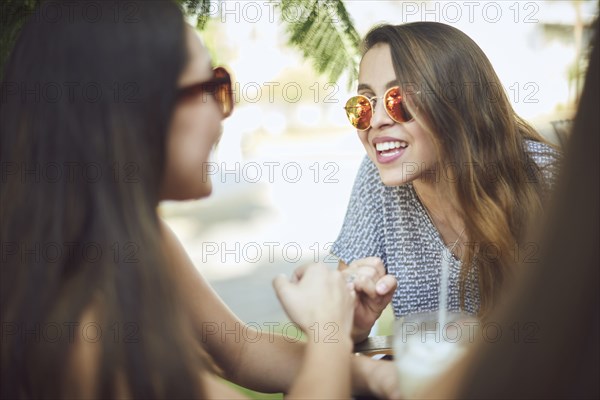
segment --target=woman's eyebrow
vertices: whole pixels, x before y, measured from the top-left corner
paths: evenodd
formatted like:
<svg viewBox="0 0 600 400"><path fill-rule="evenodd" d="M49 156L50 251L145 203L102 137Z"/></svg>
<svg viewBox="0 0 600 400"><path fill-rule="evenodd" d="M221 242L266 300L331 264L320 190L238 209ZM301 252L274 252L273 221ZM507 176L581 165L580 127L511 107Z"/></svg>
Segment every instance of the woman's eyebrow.
<svg viewBox="0 0 600 400"><path fill-rule="evenodd" d="M373 90L370 85L362 83L363 84L359 84L358 87L357 91L362 91L360 90L367 91L373 91ZM397 80L390 80L385 86L386 90L390 88L398 85Z"/></svg>
<svg viewBox="0 0 600 400"><path fill-rule="evenodd" d="M386 90L392 87L397 86L398 86L398 81L396 80L392 80L387 83L385 87L386 87Z"/></svg>
<svg viewBox="0 0 600 400"><path fill-rule="evenodd" d="M357 91L372 91L371 87L367 84L359 84L358 87Z"/></svg>

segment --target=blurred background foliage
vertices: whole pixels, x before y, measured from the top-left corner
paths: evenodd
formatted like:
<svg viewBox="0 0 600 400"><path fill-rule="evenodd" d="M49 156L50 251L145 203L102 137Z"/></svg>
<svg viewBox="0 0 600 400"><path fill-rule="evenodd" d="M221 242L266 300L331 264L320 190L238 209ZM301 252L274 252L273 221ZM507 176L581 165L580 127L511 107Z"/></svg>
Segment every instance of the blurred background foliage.
<svg viewBox="0 0 600 400"><path fill-rule="evenodd" d="M349 85L355 80L359 61L359 49L360 37L348 12L342 0L281 0L270 2L281 24L285 25L288 36L288 44L301 52L304 58L310 61L317 73L323 74L332 82L336 82L344 72L348 72ZM187 14L195 17L197 28L203 30L206 26L210 17L213 13L211 8L215 2L210 0L180 0Z"/></svg>
<svg viewBox="0 0 600 400"><path fill-rule="evenodd" d="M347 78L347 89L356 81L358 64L360 60L360 34L347 8L350 4L341 0L270 0L260 3L272 9L280 25L283 25L286 36L287 45L299 52L312 67L316 74L330 82L338 82L341 77ZM577 54L565 74L571 90L571 101L577 102L581 87L582 77L587 67L586 56L586 45L590 36L589 23L582 18L582 4L590 1L570 0L576 16L574 23L542 23L538 26L546 42L557 41L573 43ZM0 79L2 76L3 68L12 47L25 20L43 0L1 0L0 5ZM206 29L211 19L219 19L221 0L174 0L179 3L190 21L194 21L198 29L209 38L214 32ZM227 44L220 42L219 52L227 52ZM556 2L547 0L536 4L552 6ZM215 54L215 49L208 45L216 62L221 55ZM427 0L421 3L435 3ZM402 4L403 0L395 3Z"/></svg>
<svg viewBox="0 0 600 400"><path fill-rule="evenodd" d="M360 37L342 0L282 0L270 2L280 22L286 26L289 45L298 49L319 74L323 74L332 82L336 82L344 72L348 71L348 85L355 80L359 57ZM1 0L0 5L0 15L2 30L0 40L0 66L4 65L20 29L27 18L43 0ZM211 16L215 2L210 0L177 0L187 15L194 17L198 30L204 30ZM294 18L285 18L293 12Z"/></svg>

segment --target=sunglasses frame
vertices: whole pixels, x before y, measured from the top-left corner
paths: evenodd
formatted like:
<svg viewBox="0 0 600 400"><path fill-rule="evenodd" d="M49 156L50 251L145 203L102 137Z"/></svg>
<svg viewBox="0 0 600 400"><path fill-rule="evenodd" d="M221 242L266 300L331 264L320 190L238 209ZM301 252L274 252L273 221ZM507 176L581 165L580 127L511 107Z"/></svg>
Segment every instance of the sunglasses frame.
<svg viewBox="0 0 600 400"><path fill-rule="evenodd" d="M400 91L400 86L393 86L386 90L383 96L374 96L370 98L364 95L359 94L354 96L347 100L345 108L343 107L346 112L348 118L350 121L350 113L348 112L348 108L353 108L347 106L348 102L353 99L358 98L363 98L367 100L370 105L371 109L371 116L368 127L360 129L356 126L350 122L352 126L356 129L360 131L365 131L371 128L371 120L372 120L375 108L372 101L374 99L385 99L392 90L396 90ZM408 114L411 117L407 120L403 121L399 121L392 115L384 103L384 108L388 116L395 122L401 124L410 122L414 120L414 117L410 111L402 104L403 109L404 113ZM404 103L404 96L400 96L402 97L401 103Z"/></svg>
<svg viewBox="0 0 600 400"><path fill-rule="evenodd" d="M225 118L229 117L233 111L234 105L232 86L232 81L230 73L223 67L220 66L213 69L213 76L210 80L189 85L178 89L177 94L178 101L193 97L204 93L208 93L212 95L218 103L224 119Z"/></svg>

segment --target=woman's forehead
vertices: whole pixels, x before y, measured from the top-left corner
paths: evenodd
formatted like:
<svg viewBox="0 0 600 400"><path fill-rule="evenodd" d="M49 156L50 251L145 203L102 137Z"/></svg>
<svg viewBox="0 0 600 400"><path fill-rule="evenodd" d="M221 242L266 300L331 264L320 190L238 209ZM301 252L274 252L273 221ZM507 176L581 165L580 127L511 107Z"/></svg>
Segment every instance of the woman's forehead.
<svg viewBox="0 0 600 400"><path fill-rule="evenodd" d="M366 52L361 61L359 69L359 74L358 78L359 84L359 88L377 90L385 90L394 85L397 81L395 70L392 61L389 44L381 43L374 46Z"/></svg>
<svg viewBox="0 0 600 400"><path fill-rule="evenodd" d="M195 29L188 25L186 25L186 45L188 53L188 61L180 80L181 85L190 84L209 79L212 77L212 61L209 53Z"/></svg>

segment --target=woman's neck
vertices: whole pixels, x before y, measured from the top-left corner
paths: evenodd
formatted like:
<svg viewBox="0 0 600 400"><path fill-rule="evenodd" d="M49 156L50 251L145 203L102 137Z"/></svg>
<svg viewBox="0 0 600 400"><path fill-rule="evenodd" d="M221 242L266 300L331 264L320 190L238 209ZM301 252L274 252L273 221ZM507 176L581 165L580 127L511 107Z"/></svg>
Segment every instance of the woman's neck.
<svg viewBox="0 0 600 400"><path fill-rule="evenodd" d="M428 213L430 218L446 243L456 239L461 234L464 229L464 224L451 200L450 195L444 191L442 186L438 183L425 181L422 179L413 180L413 186L418 197Z"/></svg>

